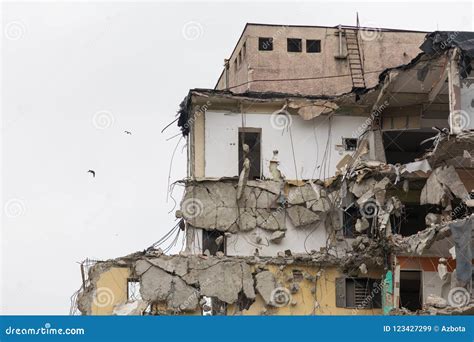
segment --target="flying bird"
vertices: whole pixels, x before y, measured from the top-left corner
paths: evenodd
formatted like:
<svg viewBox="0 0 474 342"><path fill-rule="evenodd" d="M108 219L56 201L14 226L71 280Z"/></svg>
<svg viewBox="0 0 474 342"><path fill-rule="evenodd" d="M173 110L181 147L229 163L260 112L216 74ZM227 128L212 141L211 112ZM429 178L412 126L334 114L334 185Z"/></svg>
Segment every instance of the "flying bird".
<svg viewBox="0 0 474 342"><path fill-rule="evenodd" d="M125 134L131 135L132 133L129 131L124 131Z"/></svg>
<svg viewBox="0 0 474 342"><path fill-rule="evenodd" d="M93 170L88 170L87 172L92 174L92 175L95 179L95 171Z"/></svg>

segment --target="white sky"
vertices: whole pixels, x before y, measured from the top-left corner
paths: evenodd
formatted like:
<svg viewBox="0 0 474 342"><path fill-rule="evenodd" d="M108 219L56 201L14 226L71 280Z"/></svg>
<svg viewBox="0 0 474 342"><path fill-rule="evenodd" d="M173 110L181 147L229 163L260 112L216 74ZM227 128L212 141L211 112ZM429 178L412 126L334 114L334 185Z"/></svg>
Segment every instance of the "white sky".
<svg viewBox="0 0 474 342"><path fill-rule="evenodd" d="M192 2L149 2L2 3L1 71L2 157L2 198L0 314L68 314L70 296L82 284L78 262L87 257L99 259L113 258L146 248L168 231L175 223L172 202L165 202L171 153L180 137L165 141L178 132L176 125L161 135L160 130L173 119L179 104L190 87L213 87L222 69L223 59L229 56L246 22L311 25L354 25L357 10L362 25L423 30L472 30L472 3L406 3L268 2ZM172 168L172 181L185 176L185 155L179 148ZM114 122L107 129L97 129L93 123L94 114L105 112ZM182 32L187 26L196 29L194 40L186 39ZM90 168L96 171L96 179L86 172ZM132 131L132 135L125 135L124 130Z"/></svg>

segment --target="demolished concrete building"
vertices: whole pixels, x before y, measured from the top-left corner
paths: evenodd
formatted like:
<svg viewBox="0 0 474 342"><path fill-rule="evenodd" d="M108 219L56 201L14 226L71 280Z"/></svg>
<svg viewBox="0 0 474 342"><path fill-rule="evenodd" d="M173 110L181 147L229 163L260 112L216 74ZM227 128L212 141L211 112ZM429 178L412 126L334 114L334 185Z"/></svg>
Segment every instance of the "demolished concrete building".
<svg viewBox="0 0 474 342"><path fill-rule="evenodd" d="M379 82L370 87L355 87L342 94L311 94L276 92L272 90L236 92L226 89L192 89L180 105L178 124L187 141L188 177L176 183L184 186L184 195L176 215L179 222L168 235L184 232L185 246L178 255L167 255L155 244L147 250L117 259L86 264L83 268L83 285L77 296L76 307L84 314L278 315L413 314L459 314L472 312L472 250L474 171L474 74L471 69L474 52L474 32L434 32L426 35L418 54L405 64L397 66L387 65L379 75ZM252 45L247 44L247 55Z"/></svg>

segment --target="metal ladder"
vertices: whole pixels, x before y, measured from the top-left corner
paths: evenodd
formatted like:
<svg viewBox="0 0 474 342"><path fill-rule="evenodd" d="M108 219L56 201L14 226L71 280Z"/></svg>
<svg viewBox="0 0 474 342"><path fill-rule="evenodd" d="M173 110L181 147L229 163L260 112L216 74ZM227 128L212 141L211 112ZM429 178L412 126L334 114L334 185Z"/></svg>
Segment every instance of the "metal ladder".
<svg viewBox="0 0 474 342"><path fill-rule="evenodd" d="M344 33L346 40L347 52L347 56L349 64L353 86L353 88L366 88L366 85L364 76L364 72L361 59L359 43L358 38L358 34L357 30L349 29L344 29Z"/></svg>

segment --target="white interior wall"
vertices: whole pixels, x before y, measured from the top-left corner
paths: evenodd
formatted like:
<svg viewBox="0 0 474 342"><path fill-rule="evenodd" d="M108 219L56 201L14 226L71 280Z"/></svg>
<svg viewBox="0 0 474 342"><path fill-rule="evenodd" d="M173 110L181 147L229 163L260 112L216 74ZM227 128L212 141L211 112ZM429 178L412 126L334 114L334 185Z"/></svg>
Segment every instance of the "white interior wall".
<svg viewBox="0 0 474 342"><path fill-rule="evenodd" d="M466 127L463 127L463 129L474 129L474 76L472 72L468 79L462 81L461 92L461 110L466 112L468 117L466 120Z"/></svg>
<svg viewBox="0 0 474 342"><path fill-rule="evenodd" d="M229 237L226 242L226 249L227 255L253 255L257 248L260 256L271 256L275 257L279 251L283 251L289 249L293 253L308 253L312 250L319 251L320 247L326 247L327 234L325 229L324 224L320 224L305 228L295 228L288 219L286 220L287 228L284 239L279 243L268 242L272 232L270 231L257 228L249 232L240 232ZM259 243L255 242L258 235L263 240Z"/></svg>
<svg viewBox="0 0 474 342"><path fill-rule="evenodd" d="M292 148L289 130L272 128L271 113L268 114L244 114L245 127L262 128L261 146L262 166L263 176L270 178L268 166L273 156L273 150L278 150L279 167L287 179L299 179L326 178L334 175L337 162L347 153L336 147L336 145L341 145L343 137L352 137L354 132L361 132L360 126L365 122L367 118L346 116L321 116L307 122L297 115L291 115L291 133L295 154L296 170L294 164ZM238 176L238 130L242 125L242 115L237 113L228 113L212 111L207 111L205 117L205 177ZM324 172L322 164L326 147L329 139L329 151L327 159L329 163Z"/></svg>
<svg viewBox="0 0 474 342"><path fill-rule="evenodd" d="M432 294L443 298L447 299L449 291L451 287L451 277L452 273L448 273L446 280L441 280L439 276L438 272L428 272L424 271L422 274L422 284L423 290L422 288L423 303L425 303L428 295Z"/></svg>

